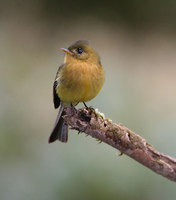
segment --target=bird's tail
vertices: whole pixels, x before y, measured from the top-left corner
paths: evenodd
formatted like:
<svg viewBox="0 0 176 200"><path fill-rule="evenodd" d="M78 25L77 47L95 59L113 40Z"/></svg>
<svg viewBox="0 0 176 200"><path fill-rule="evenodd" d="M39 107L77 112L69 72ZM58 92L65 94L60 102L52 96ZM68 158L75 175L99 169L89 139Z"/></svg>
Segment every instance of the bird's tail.
<svg viewBox="0 0 176 200"><path fill-rule="evenodd" d="M51 143L57 140L61 141L62 142L67 142L68 136L68 127L65 123L62 117L63 113L63 106L61 103L59 110L56 120L54 127L50 135L48 142Z"/></svg>

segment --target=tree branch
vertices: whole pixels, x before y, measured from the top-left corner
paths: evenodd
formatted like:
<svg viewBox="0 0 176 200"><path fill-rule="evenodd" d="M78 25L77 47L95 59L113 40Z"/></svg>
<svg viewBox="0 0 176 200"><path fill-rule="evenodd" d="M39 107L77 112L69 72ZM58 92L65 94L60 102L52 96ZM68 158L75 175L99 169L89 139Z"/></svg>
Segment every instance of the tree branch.
<svg viewBox="0 0 176 200"><path fill-rule="evenodd" d="M157 151L149 144L146 141L146 140L133 132L126 127L120 124L119 125L111 122L110 120L104 118L101 114L96 112L93 108L87 108L77 110L73 108L68 107L64 109L64 113L63 117L65 121L71 128L79 131L80 132L84 132L89 135L95 138L108 144L117 149L121 152L127 155L157 173L173 181L176 181L176 159L175 159Z"/></svg>

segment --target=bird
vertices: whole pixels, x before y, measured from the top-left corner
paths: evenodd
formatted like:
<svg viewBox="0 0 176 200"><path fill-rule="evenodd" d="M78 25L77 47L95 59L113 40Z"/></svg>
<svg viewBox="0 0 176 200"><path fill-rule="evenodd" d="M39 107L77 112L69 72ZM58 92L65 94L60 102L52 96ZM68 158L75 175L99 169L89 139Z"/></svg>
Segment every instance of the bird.
<svg viewBox="0 0 176 200"><path fill-rule="evenodd" d="M88 106L84 103L88 101L97 96L103 85L105 80L104 70L101 64L100 58L98 54L90 45L88 41L84 40L78 40L72 44L67 48L60 48L65 53L64 62L58 69L54 82L53 87L53 100L55 109L59 108L59 110L54 127L52 131L48 140L49 144L58 140L62 142L67 142L68 138L68 125L64 121L62 117L64 112L64 107L76 106L79 102L83 102L86 107Z"/></svg>

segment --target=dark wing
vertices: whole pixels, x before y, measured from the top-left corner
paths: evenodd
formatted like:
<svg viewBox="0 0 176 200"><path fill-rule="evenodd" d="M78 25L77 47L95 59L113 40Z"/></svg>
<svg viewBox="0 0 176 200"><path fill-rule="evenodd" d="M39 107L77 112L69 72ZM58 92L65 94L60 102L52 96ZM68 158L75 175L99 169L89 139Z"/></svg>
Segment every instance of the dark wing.
<svg viewBox="0 0 176 200"><path fill-rule="evenodd" d="M60 106L60 99L57 93L56 92L57 87L59 83L58 80L59 82L58 77L61 70L64 65L61 65L58 70L56 76L53 86L53 97L54 107L57 108Z"/></svg>
<svg viewBox="0 0 176 200"><path fill-rule="evenodd" d="M54 81L53 88L53 100L55 109L59 107L60 103L60 99L57 94L56 92L57 82L58 81Z"/></svg>

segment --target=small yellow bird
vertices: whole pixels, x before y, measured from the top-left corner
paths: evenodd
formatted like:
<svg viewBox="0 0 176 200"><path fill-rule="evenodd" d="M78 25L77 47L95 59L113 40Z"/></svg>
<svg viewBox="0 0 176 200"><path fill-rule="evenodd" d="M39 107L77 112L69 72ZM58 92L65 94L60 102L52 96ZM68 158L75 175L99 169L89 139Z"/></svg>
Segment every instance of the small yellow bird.
<svg viewBox="0 0 176 200"><path fill-rule="evenodd" d="M64 107L73 106L77 105L79 102L83 102L86 107L85 101L86 102L92 99L98 94L104 83L104 70L101 64L99 55L96 52L88 43L88 42L83 40L79 40L72 44L68 49L62 48L61 50L66 53L64 60L64 64L60 66L57 72L53 87L53 95L54 107L56 108L60 107L58 115L55 124L48 141L50 144L58 139L62 142L67 142L68 134L68 127L65 123L62 117Z"/></svg>

